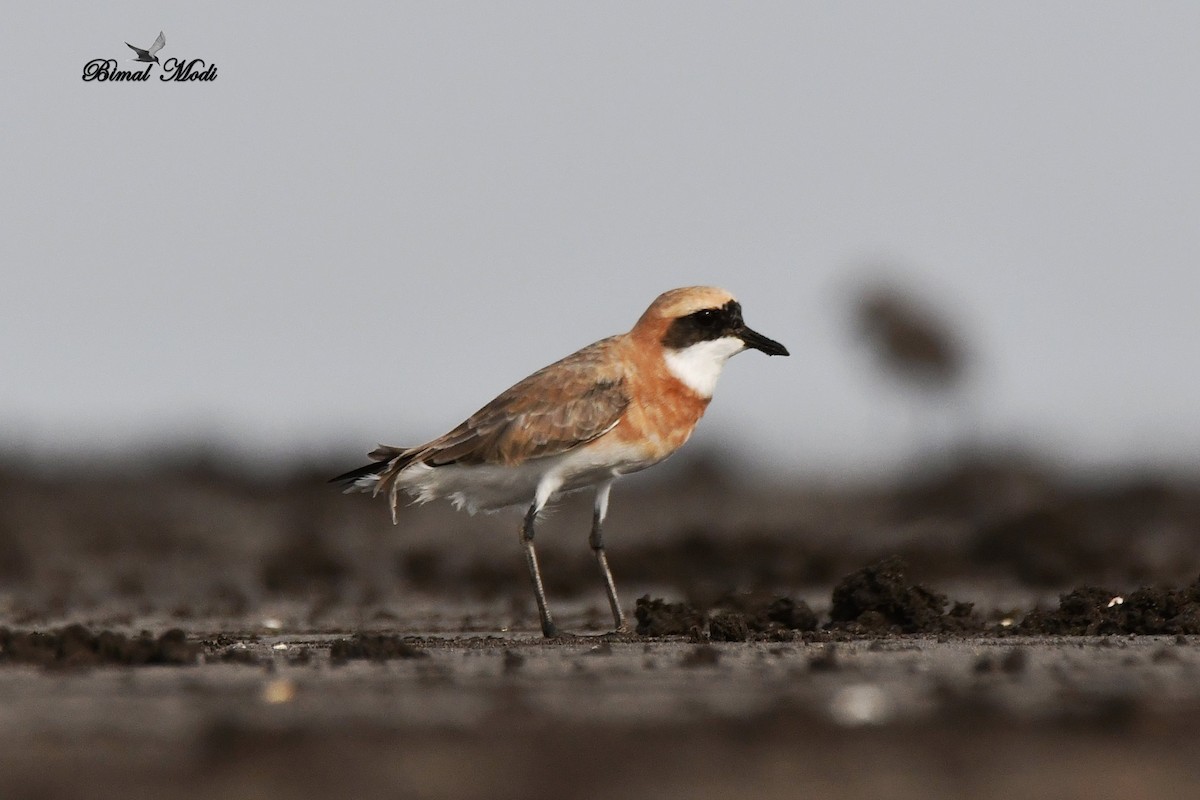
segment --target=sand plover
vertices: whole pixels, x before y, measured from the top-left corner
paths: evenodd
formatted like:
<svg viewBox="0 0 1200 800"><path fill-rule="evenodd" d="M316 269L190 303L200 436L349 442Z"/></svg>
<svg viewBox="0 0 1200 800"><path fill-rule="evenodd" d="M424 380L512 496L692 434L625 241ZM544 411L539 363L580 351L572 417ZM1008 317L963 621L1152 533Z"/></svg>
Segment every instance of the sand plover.
<svg viewBox="0 0 1200 800"><path fill-rule="evenodd" d="M627 629L600 533L614 479L661 462L686 442L707 407L724 364L732 356L750 347L771 355L789 355L785 346L746 327L740 305L727 291L713 287L686 287L666 292L655 299L629 332L600 340L535 373L505 391L449 433L420 446L408 448L381 445L370 454L373 463L331 479L348 486L346 490L388 495L395 523L398 492L403 490L420 503L443 498L471 512L517 506L527 508L519 534L536 598L543 634L551 638L559 633L548 608L534 545L535 522L540 511L558 495L594 486L596 490L589 543L598 562L617 630Z"/></svg>

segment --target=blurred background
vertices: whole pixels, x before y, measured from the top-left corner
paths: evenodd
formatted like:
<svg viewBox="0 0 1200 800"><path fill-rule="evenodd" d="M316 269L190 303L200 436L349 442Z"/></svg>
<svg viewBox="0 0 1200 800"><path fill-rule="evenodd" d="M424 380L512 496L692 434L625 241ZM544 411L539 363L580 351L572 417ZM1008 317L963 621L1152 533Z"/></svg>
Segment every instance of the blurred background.
<svg viewBox="0 0 1200 800"><path fill-rule="evenodd" d="M737 645L651 640L543 644L517 541L517 515L459 515L445 504L403 508L395 529L382 501L339 494L326 479L360 464L376 442L413 445L444 432L521 377L599 338L627 330L657 294L675 286L717 283L741 298L748 324L790 348L788 360L747 353L730 362L705 420L680 456L615 486L604 538L627 614L641 594L708 608L805 601L825 624L840 578L893 554L907 563L903 590L940 610L947 596L999 633L1014 632L1071 588L1083 614L1140 614L1156 632L1200 626L1200 269L1200 4L867 2L653 3L119 2L7 4L0 32L0 466L0 794L10 797L314 796L551 797L795 795L800 784L819 797L1192 796L1199 757L1194 636L1091 639L855 636L826 630ZM591 498L571 496L538 529L543 575L560 626L602 632L612 620L587 542ZM195 668L40 670L20 665L13 641L40 642L44 665L72 666L70 622L89 626L102 664L124 663L112 643L143 630L203 654ZM83 82L89 60L130 58L165 32L160 59L204 59L218 74L207 82ZM424 634L425 659L332 666L332 637ZM1189 587L1153 603L1128 589L1153 583Z"/></svg>
<svg viewBox="0 0 1200 800"><path fill-rule="evenodd" d="M790 360L743 355L729 365L707 419L677 462L618 487L611 535L646 551L646 580L664 580L659 537L710 560L677 578L689 590L733 549L762 542L761 565L778 565L780 541L796 552L794 570L703 578L722 584L824 582L864 552L905 552L940 576L986 569L1042 587L1083 577L1172 578L1195 570L1200 388L1196 311L1200 288L1200 106L1195 102L1200 8L1192 3L1003 5L762 3L749 8L672 2L620 7L565 4L276 3L183 5L128 2L72 7L14 6L0 35L4 58L0 258L0 453L6 491L0 534L9 586L28 584L31 616L110 596L176 599L181 614L197 603L235 610L275 590L311 597L311 582L371 606L400 578L435 588L449 576L480 576L492 545L511 556L509 536L473 537L461 550L442 543L447 528L490 530L510 524L413 508L395 537L381 505L336 495L320 481L357 464L376 442L415 444L445 431L520 377L598 338L627 329L659 291L684 284L718 283L741 298L749 324L790 347ZM82 66L94 58L127 59L165 31L163 58L203 59L219 71L210 83L86 83ZM67 562L84 547L116 559L96 575ZM561 526L586 525L586 512L568 503Z"/></svg>
<svg viewBox="0 0 1200 800"><path fill-rule="evenodd" d="M731 365L695 445L719 448L746 469L799 471L822 478L890 475L934 434L992 447L1017 445L1075 466L1196 466L1200 440L1200 340L1195 333L1200 243L1200 105L1195 104L1200 8L1185 2L1139 7L1068 2L1026 7L921 2L890 8L861 4L767 3L745 8L667 2L626 8L554 3L480 4L359 3L350 11L320 3L170 5L123 2L52 10L30 3L11 9L0 38L7 66L0 90L10 113L0 131L6 162L0 189L4 283L0 298L0 447L13 457L43 461L138 457L148 449L209 448L261 466L319 454L355 459L377 441L413 443L443 432L521 376L595 339L627 329L656 294L673 286L715 282L741 298L750 324L791 347L790 361L744 355ZM954 366L918 379L862 344L863 313L886 339L889 312L863 300L881 285L933 313L955 337ZM200 58L219 67L213 83L83 83L82 66L94 57L126 60L165 31L163 57Z"/></svg>

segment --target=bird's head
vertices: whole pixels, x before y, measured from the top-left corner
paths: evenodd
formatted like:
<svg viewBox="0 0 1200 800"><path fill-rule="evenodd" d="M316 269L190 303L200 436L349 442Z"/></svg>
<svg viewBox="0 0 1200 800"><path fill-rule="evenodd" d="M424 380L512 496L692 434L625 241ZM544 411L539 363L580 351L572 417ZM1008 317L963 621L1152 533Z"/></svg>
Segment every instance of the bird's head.
<svg viewBox="0 0 1200 800"><path fill-rule="evenodd" d="M633 331L635 337L654 338L662 349L664 360L672 373L700 396L710 397L722 367L727 359L747 348L759 350L769 355L789 356L788 350L781 344L749 328L744 322L740 303L728 292L720 288L700 286L675 289L660 295L640 318Z"/></svg>

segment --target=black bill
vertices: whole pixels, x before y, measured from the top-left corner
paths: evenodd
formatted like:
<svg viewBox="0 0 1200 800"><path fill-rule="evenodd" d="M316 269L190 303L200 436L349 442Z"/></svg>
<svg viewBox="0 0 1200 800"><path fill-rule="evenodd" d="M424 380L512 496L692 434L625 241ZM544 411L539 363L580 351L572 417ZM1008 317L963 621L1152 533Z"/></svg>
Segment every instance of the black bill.
<svg viewBox="0 0 1200 800"><path fill-rule="evenodd" d="M771 356L790 356L788 350L780 343L744 326L737 331L738 337L750 348L759 350Z"/></svg>

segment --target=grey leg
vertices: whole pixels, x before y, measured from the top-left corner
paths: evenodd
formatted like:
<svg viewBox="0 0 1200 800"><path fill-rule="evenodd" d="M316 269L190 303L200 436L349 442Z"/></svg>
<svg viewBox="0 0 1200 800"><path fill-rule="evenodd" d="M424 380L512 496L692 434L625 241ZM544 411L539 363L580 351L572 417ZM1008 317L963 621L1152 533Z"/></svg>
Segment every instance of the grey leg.
<svg viewBox="0 0 1200 800"><path fill-rule="evenodd" d="M543 635L547 638L557 637L559 633L548 608L534 545L534 525L539 508L539 504L535 502L529 509L525 516L521 531L521 540L524 551L526 563L532 582L538 607Z"/></svg>
<svg viewBox="0 0 1200 800"><path fill-rule="evenodd" d="M614 580L607 560L602 537L602 524L606 515L611 481L598 486L596 496L591 533L589 537L589 543L596 557L604 582L616 630L623 633L629 630L616 592Z"/></svg>

